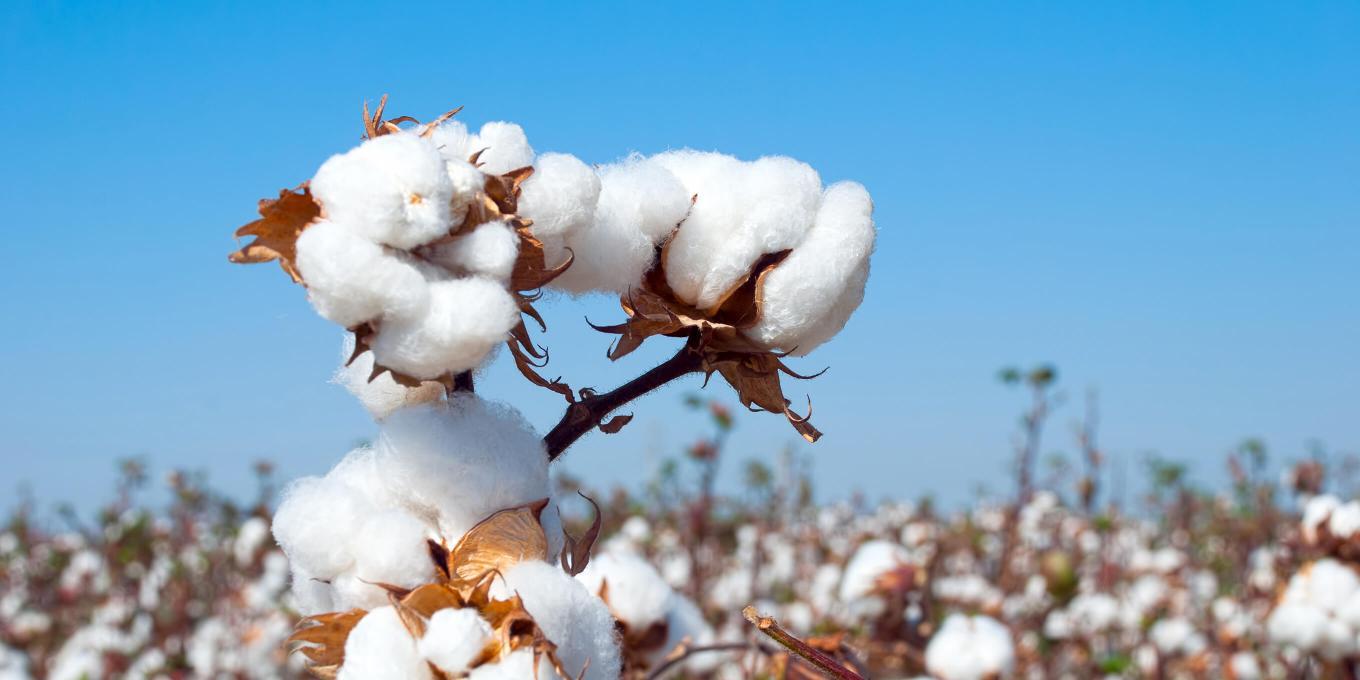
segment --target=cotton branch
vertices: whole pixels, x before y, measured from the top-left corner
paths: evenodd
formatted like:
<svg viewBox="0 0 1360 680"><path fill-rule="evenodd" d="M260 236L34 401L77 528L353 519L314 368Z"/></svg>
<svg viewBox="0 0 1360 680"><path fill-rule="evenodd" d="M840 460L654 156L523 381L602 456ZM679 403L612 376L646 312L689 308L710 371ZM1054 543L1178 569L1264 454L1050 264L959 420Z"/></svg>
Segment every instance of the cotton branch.
<svg viewBox="0 0 1360 680"><path fill-rule="evenodd" d="M595 393L583 390L581 399L569 406L559 422L543 439L550 461L558 458L576 441L591 430L599 426L610 413L635 399L685 375L701 371L703 364L701 355L694 347L695 341L691 340L672 357L663 363L609 392Z"/></svg>
<svg viewBox="0 0 1360 680"><path fill-rule="evenodd" d="M745 619L756 626L758 630L790 651L808 662L829 677L839 680L864 680L863 676L847 668L831 657L817 650L782 628L774 618L759 615L753 606L747 606L741 611Z"/></svg>

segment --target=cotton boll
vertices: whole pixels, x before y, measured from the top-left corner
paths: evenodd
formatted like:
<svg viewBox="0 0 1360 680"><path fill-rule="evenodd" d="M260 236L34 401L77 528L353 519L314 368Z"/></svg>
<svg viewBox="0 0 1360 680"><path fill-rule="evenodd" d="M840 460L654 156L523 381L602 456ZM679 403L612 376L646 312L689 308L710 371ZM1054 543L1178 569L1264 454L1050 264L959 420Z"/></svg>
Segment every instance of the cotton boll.
<svg viewBox="0 0 1360 680"><path fill-rule="evenodd" d="M371 447L359 447L348 453L326 476L328 481L344 485L359 495L373 508L391 508L400 507L400 490L390 489L386 482L386 477L378 462L377 452Z"/></svg>
<svg viewBox="0 0 1360 680"><path fill-rule="evenodd" d="M1332 511L1328 523L1328 529L1332 535L1341 539L1347 539L1360 532L1360 501L1353 500L1339 506Z"/></svg>
<svg viewBox="0 0 1360 680"><path fill-rule="evenodd" d="M407 588L414 588L435 578L435 568L426 542L431 532L426 524L409 514L399 510L385 510L370 515L358 529L353 539L353 550L356 557L355 574L364 581L389 584Z"/></svg>
<svg viewBox="0 0 1360 680"><path fill-rule="evenodd" d="M485 186L486 176L480 169L463 159L451 159L446 161L445 167L452 186L452 196L450 204L451 230L463 225L471 206L475 205Z"/></svg>
<svg viewBox="0 0 1360 680"><path fill-rule="evenodd" d="M821 198L820 178L810 166L786 157L766 157L750 163L726 167L707 179L697 190L697 198L683 224L668 246L666 266L667 282L679 298L701 309L713 307L746 278L755 262L763 255L793 248L799 244L813 223Z"/></svg>
<svg viewBox="0 0 1360 680"><path fill-rule="evenodd" d="M604 553L593 557L583 572L577 576L590 592L599 593L607 586L607 598L610 610L633 631L643 631L666 618L671 608L674 592L653 566L637 555Z"/></svg>
<svg viewBox="0 0 1360 680"><path fill-rule="evenodd" d="M334 578L331 582L334 592L335 607L340 610L361 609L369 610L389 604L388 591L375 583L361 578L355 574L353 570L349 570Z"/></svg>
<svg viewBox="0 0 1360 680"><path fill-rule="evenodd" d="M571 267L553 282L553 286L577 293L592 291L608 291L624 293L638 286L643 275L654 262L656 245L666 238L685 217L690 207L690 195L676 177L656 163L636 156L599 169L601 187L593 224L568 238L567 245L573 250L575 258Z"/></svg>
<svg viewBox="0 0 1360 680"><path fill-rule="evenodd" d="M478 656L491 638L493 632L491 626L482 618L477 610L468 608L462 609L445 608L437 611L430 617L425 633L417 646L422 657L446 673L456 676L466 672L469 666Z"/></svg>
<svg viewBox="0 0 1360 680"><path fill-rule="evenodd" d="M431 249L430 258L442 266L464 275L479 275L505 283L509 282L517 259L520 239L517 233L505 221L491 221L479 225L468 233Z"/></svg>
<svg viewBox="0 0 1360 680"><path fill-rule="evenodd" d="M869 271L869 259L875 240L871 198L860 184L845 182L827 188L813 225L804 239L783 262L765 277L762 288L763 304L761 318L746 334L765 346L790 351L799 356L806 354L838 333L861 302Z"/></svg>
<svg viewBox="0 0 1360 680"><path fill-rule="evenodd" d="M504 576L504 587L522 597L525 608L538 624L548 639L557 645L557 653L566 671L575 678L585 668L585 680L617 680L621 669L621 659L614 619L606 605L578 581L556 566L545 562L524 561L511 568Z"/></svg>
<svg viewBox="0 0 1360 680"><path fill-rule="evenodd" d="M417 644L402 623L395 609L390 606L383 606L371 611L361 619L349 634L344 649L344 660L338 676L339 680L417 680L434 678L429 666L417 651Z"/></svg>
<svg viewBox="0 0 1360 680"><path fill-rule="evenodd" d="M521 649L511 653L495 663L483 664L473 669L467 676L468 680L523 680L537 678L537 680L573 680L571 679L561 679L546 660L539 660L537 667L537 676L534 675L535 665L534 653L528 649Z"/></svg>
<svg viewBox="0 0 1360 680"><path fill-rule="evenodd" d="M428 138L441 156L449 163L455 163L460 162L472 167L468 161L475 150L470 148L476 135L471 134L463 122L456 119L450 119L436 126L427 133Z"/></svg>
<svg viewBox="0 0 1360 680"><path fill-rule="evenodd" d="M534 153L521 126L507 122L489 122L484 124L474 139L470 140L472 154L484 149L478 159L482 170L489 174L498 175L531 165L534 159Z"/></svg>
<svg viewBox="0 0 1360 680"><path fill-rule="evenodd" d="M408 511L435 524L451 546L471 527L495 512L550 496L547 456L540 438L516 410L469 395L459 394L446 403L417 406L393 413L383 424L376 448L376 465L393 494ZM544 524L550 522L552 513L544 513Z"/></svg>
<svg viewBox="0 0 1360 680"><path fill-rule="evenodd" d="M1302 531L1305 541L1309 543L1316 543L1318 529L1327 521L1333 511L1341 505L1339 499L1330 495L1320 495L1310 498L1305 505L1301 522Z"/></svg>
<svg viewBox="0 0 1360 680"><path fill-rule="evenodd" d="M360 494L348 486L324 478L304 477L293 482L284 490L281 502L273 520L272 529L276 540L294 566L317 578L328 580L353 565L353 556L349 550L349 538L361 520L373 509Z"/></svg>
<svg viewBox="0 0 1360 680"><path fill-rule="evenodd" d="M943 680L980 680L984 678L1008 675L1014 665L1015 657L1014 647L1008 628L989 617L950 614L928 644L925 655L927 668L931 674Z"/></svg>
<svg viewBox="0 0 1360 680"><path fill-rule="evenodd" d="M879 577L902 564L909 563L910 555L906 549L899 545L888 541L875 540L866 542L858 548L846 566L840 586L840 599L845 602L868 596L873 592Z"/></svg>
<svg viewBox="0 0 1360 680"><path fill-rule="evenodd" d="M414 134L404 132L385 135L368 140L349 152L334 156L321 166L310 185L313 194L321 204L328 219L342 224L372 242L402 249L409 249L434 240L447 233L451 225L450 208L453 188L443 159L433 143Z"/></svg>
<svg viewBox="0 0 1360 680"><path fill-rule="evenodd" d="M741 161L732 156L715 152L708 152L689 149L680 149L662 153L652 157L653 161L668 170L682 182L690 195L695 195L707 188L707 183L713 178L719 176L729 176L740 171Z"/></svg>
<svg viewBox="0 0 1360 680"><path fill-rule="evenodd" d="M307 616L336 610L334 595L334 590L331 585L315 578L305 571L294 567L291 571L291 588L292 606L302 615Z"/></svg>
<svg viewBox="0 0 1360 680"><path fill-rule="evenodd" d="M417 269L403 260L387 253L380 247L333 221L322 221L309 227L297 238L297 266L307 286L309 299L320 315L347 328L387 315L409 315L421 310L428 302L427 284Z"/></svg>
<svg viewBox="0 0 1360 680"><path fill-rule="evenodd" d="M371 379L374 364L373 353L364 351L347 365L340 365L331 381L341 385L357 398L375 420L381 420L397 409L407 406L441 400L445 394L442 384L433 381L423 383L418 387L412 388L397 383L388 371ZM349 360L353 354L355 341L352 334L347 334L342 347L342 360Z"/></svg>
<svg viewBox="0 0 1360 680"><path fill-rule="evenodd" d="M1302 650L1310 650L1315 648L1323 637L1326 624L1326 617L1324 613L1313 607L1299 604L1281 603L1271 614L1267 622L1267 631L1270 639L1278 644L1294 646Z"/></svg>
<svg viewBox="0 0 1360 680"><path fill-rule="evenodd" d="M377 361L388 368L419 378L430 379L447 374L471 370L479 366L508 336L509 331L519 322L519 309L513 296L497 282L481 277L469 277L432 283L429 287L430 302L424 313L416 316L384 320L370 347Z"/></svg>
<svg viewBox="0 0 1360 680"><path fill-rule="evenodd" d="M600 179L591 168L577 158L568 154L548 153L539 157L535 164L535 172L521 185L521 194L518 200L518 214L533 221L531 229L535 237L543 243L547 267L557 267L567 259L566 243L580 231L588 227L594 219L596 207L601 191Z"/></svg>

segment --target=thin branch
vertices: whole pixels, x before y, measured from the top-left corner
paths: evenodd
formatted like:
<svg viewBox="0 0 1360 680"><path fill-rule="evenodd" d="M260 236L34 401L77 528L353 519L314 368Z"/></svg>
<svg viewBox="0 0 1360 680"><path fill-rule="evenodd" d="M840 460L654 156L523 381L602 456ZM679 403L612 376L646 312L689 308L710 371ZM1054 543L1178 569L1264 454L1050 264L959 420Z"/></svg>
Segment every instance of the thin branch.
<svg viewBox="0 0 1360 680"><path fill-rule="evenodd" d="M685 375L701 371L703 364L701 355L692 346L690 341L668 360L610 392L596 394L583 390L582 399L568 406L560 421L543 439L550 461L558 458L577 440L596 427L612 412L635 399Z"/></svg>
<svg viewBox="0 0 1360 680"><path fill-rule="evenodd" d="M710 652L733 651L744 651L752 649L768 653L764 648L757 644L746 642L738 643L723 643L677 649L669 655L662 664L648 673L645 680L655 680L663 675L667 671L696 654Z"/></svg>
<svg viewBox="0 0 1360 680"><path fill-rule="evenodd" d="M831 657L814 648L782 628L773 617L760 616L753 606L747 606L742 611L743 616L763 633L793 653L807 661L827 675L838 680L865 680L861 675L847 668Z"/></svg>

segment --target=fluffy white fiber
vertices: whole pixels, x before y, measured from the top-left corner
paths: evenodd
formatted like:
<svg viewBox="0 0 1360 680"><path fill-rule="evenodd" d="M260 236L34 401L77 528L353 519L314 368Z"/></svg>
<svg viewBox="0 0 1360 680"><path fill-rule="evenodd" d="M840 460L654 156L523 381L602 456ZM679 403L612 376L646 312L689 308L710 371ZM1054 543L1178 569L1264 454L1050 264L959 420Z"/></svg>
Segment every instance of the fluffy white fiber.
<svg viewBox="0 0 1360 680"><path fill-rule="evenodd" d="M418 378L436 378L444 374L470 370L479 366L488 355L501 344L519 320L519 309L512 294L496 281L478 276L432 283L429 287L429 304L422 314L412 317L385 318L371 347L377 361L387 367Z"/></svg>
<svg viewBox="0 0 1360 680"><path fill-rule="evenodd" d="M460 609L442 609L435 612L430 618L424 635L417 646L422 657L446 673L457 676L465 672L490 640L493 632L490 626L474 608Z"/></svg>
<svg viewBox="0 0 1360 680"><path fill-rule="evenodd" d="M544 246L546 265L555 267L566 261L566 242L593 222L597 203L601 192L601 182L595 171L577 158L568 154L548 153L537 158L534 173L523 183L518 204L519 214L533 221L531 229Z"/></svg>
<svg viewBox="0 0 1360 680"><path fill-rule="evenodd" d="M980 680L993 677L1007 677L1015 664L1015 651L1010 632L1004 625L989 617L950 614L928 644L925 655L927 668L932 675L943 680Z"/></svg>
<svg viewBox="0 0 1360 680"><path fill-rule="evenodd" d="M450 210L453 188L444 160L433 143L414 134L400 133L374 138L347 152L332 157L321 166L310 184L312 192L322 206L326 217L372 242L402 249L409 249L431 241L447 233L451 219Z"/></svg>
<svg viewBox="0 0 1360 680"><path fill-rule="evenodd" d="M385 314L400 315L416 314L428 306L429 296L426 280L416 267L384 251L382 247L352 232L332 221L324 221L312 225L299 236L297 243L297 266L307 284L309 299L321 316L347 328L375 319Z"/></svg>
<svg viewBox="0 0 1360 680"><path fill-rule="evenodd" d="M577 576L590 592L599 594L607 586L607 601L612 612L632 630L642 631L666 618L672 607L674 592L652 565L642 558L633 554L618 554L606 552L593 557L583 572Z"/></svg>
<svg viewBox="0 0 1360 680"><path fill-rule="evenodd" d="M426 548L426 538L437 538L452 546L476 523L497 511L550 496L547 458L540 439L517 411L464 394L449 401L402 408L392 413L382 424L376 445L353 451L324 477L305 477L287 486L273 523L274 536L287 555L294 571L294 596L304 613L381 605L386 593L373 582L410 586L433 580L433 567ZM562 536L557 514L551 507L542 514L551 555L561 548Z"/></svg>
<svg viewBox="0 0 1360 680"><path fill-rule="evenodd" d="M613 616L603 602L578 581L556 566L545 562L527 561L518 564L503 575L505 591L519 593L526 609L538 624L548 639L557 645L557 652L565 670L575 678L585 668L584 680L617 680L621 669L620 649Z"/></svg>
<svg viewBox="0 0 1360 680"><path fill-rule="evenodd" d="M373 352L364 352L347 365L341 365L332 380L343 386L354 395L376 420L381 420L400 408L413 405L437 401L444 397L444 389L441 383L434 382L423 383L418 387L412 388L397 383L389 373L385 372L370 381L374 364ZM354 337L348 333L342 346L342 361L350 358L354 350Z"/></svg>
<svg viewBox="0 0 1360 680"><path fill-rule="evenodd" d="M900 545L886 540L871 540L859 546L846 566L839 588L839 596L842 602L849 603L873 595L878 578L910 560L910 553Z"/></svg>
<svg viewBox="0 0 1360 680"><path fill-rule="evenodd" d="M433 679L433 674L425 660L418 651L416 643L402 623L395 609L390 606L383 606L372 610L362 618L349 634L344 648L344 660L338 676L339 680L412 680Z"/></svg>
<svg viewBox="0 0 1360 680"><path fill-rule="evenodd" d="M510 280L518 254L519 237L505 221L493 221L478 225L467 234L432 249L431 258L446 268L463 275L481 275L506 284Z"/></svg>
<svg viewBox="0 0 1360 680"><path fill-rule="evenodd" d="M1350 566L1331 559L1321 559L1293 576L1267 622L1267 632L1271 640L1277 644L1296 648L1306 653L1315 653L1326 659L1335 660L1356 654L1360 649L1357 636L1360 632L1360 578Z"/></svg>
<svg viewBox="0 0 1360 680"><path fill-rule="evenodd" d="M522 128L516 124L505 122L489 122L483 125L478 133L470 133L465 125L456 118L439 125L429 137L433 145L444 158L453 161L466 161L476 152L481 151L478 162L484 172L495 175L531 165L534 159L534 153Z"/></svg>

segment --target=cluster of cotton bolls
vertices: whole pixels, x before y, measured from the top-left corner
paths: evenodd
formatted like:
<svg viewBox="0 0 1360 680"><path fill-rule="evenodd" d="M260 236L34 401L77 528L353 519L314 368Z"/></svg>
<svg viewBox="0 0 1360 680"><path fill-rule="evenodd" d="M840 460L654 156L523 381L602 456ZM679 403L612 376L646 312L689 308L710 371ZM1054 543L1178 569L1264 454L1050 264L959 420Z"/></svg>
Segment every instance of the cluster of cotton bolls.
<svg viewBox="0 0 1360 680"><path fill-rule="evenodd" d="M1341 559L1326 557L1307 563L1291 576L1269 618L1268 629L1271 640L1291 652L1315 656L1334 663L1360 656L1360 579L1354 559L1355 553L1347 550L1360 532L1360 501L1343 502L1332 495L1316 495L1305 502L1300 525L1300 535L1306 545L1345 557Z"/></svg>
<svg viewBox="0 0 1360 680"><path fill-rule="evenodd" d="M295 596L304 614L359 608L367 609L387 604L386 591L376 583L411 588L433 581L435 574L427 540L451 547L472 527L495 512L550 497L548 459L540 439L517 411L464 393L447 401L399 409L384 420L374 445L354 450L324 476L299 478L288 486L273 522L274 535L292 563ZM562 540L556 510L550 509L542 515L552 555Z"/></svg>

